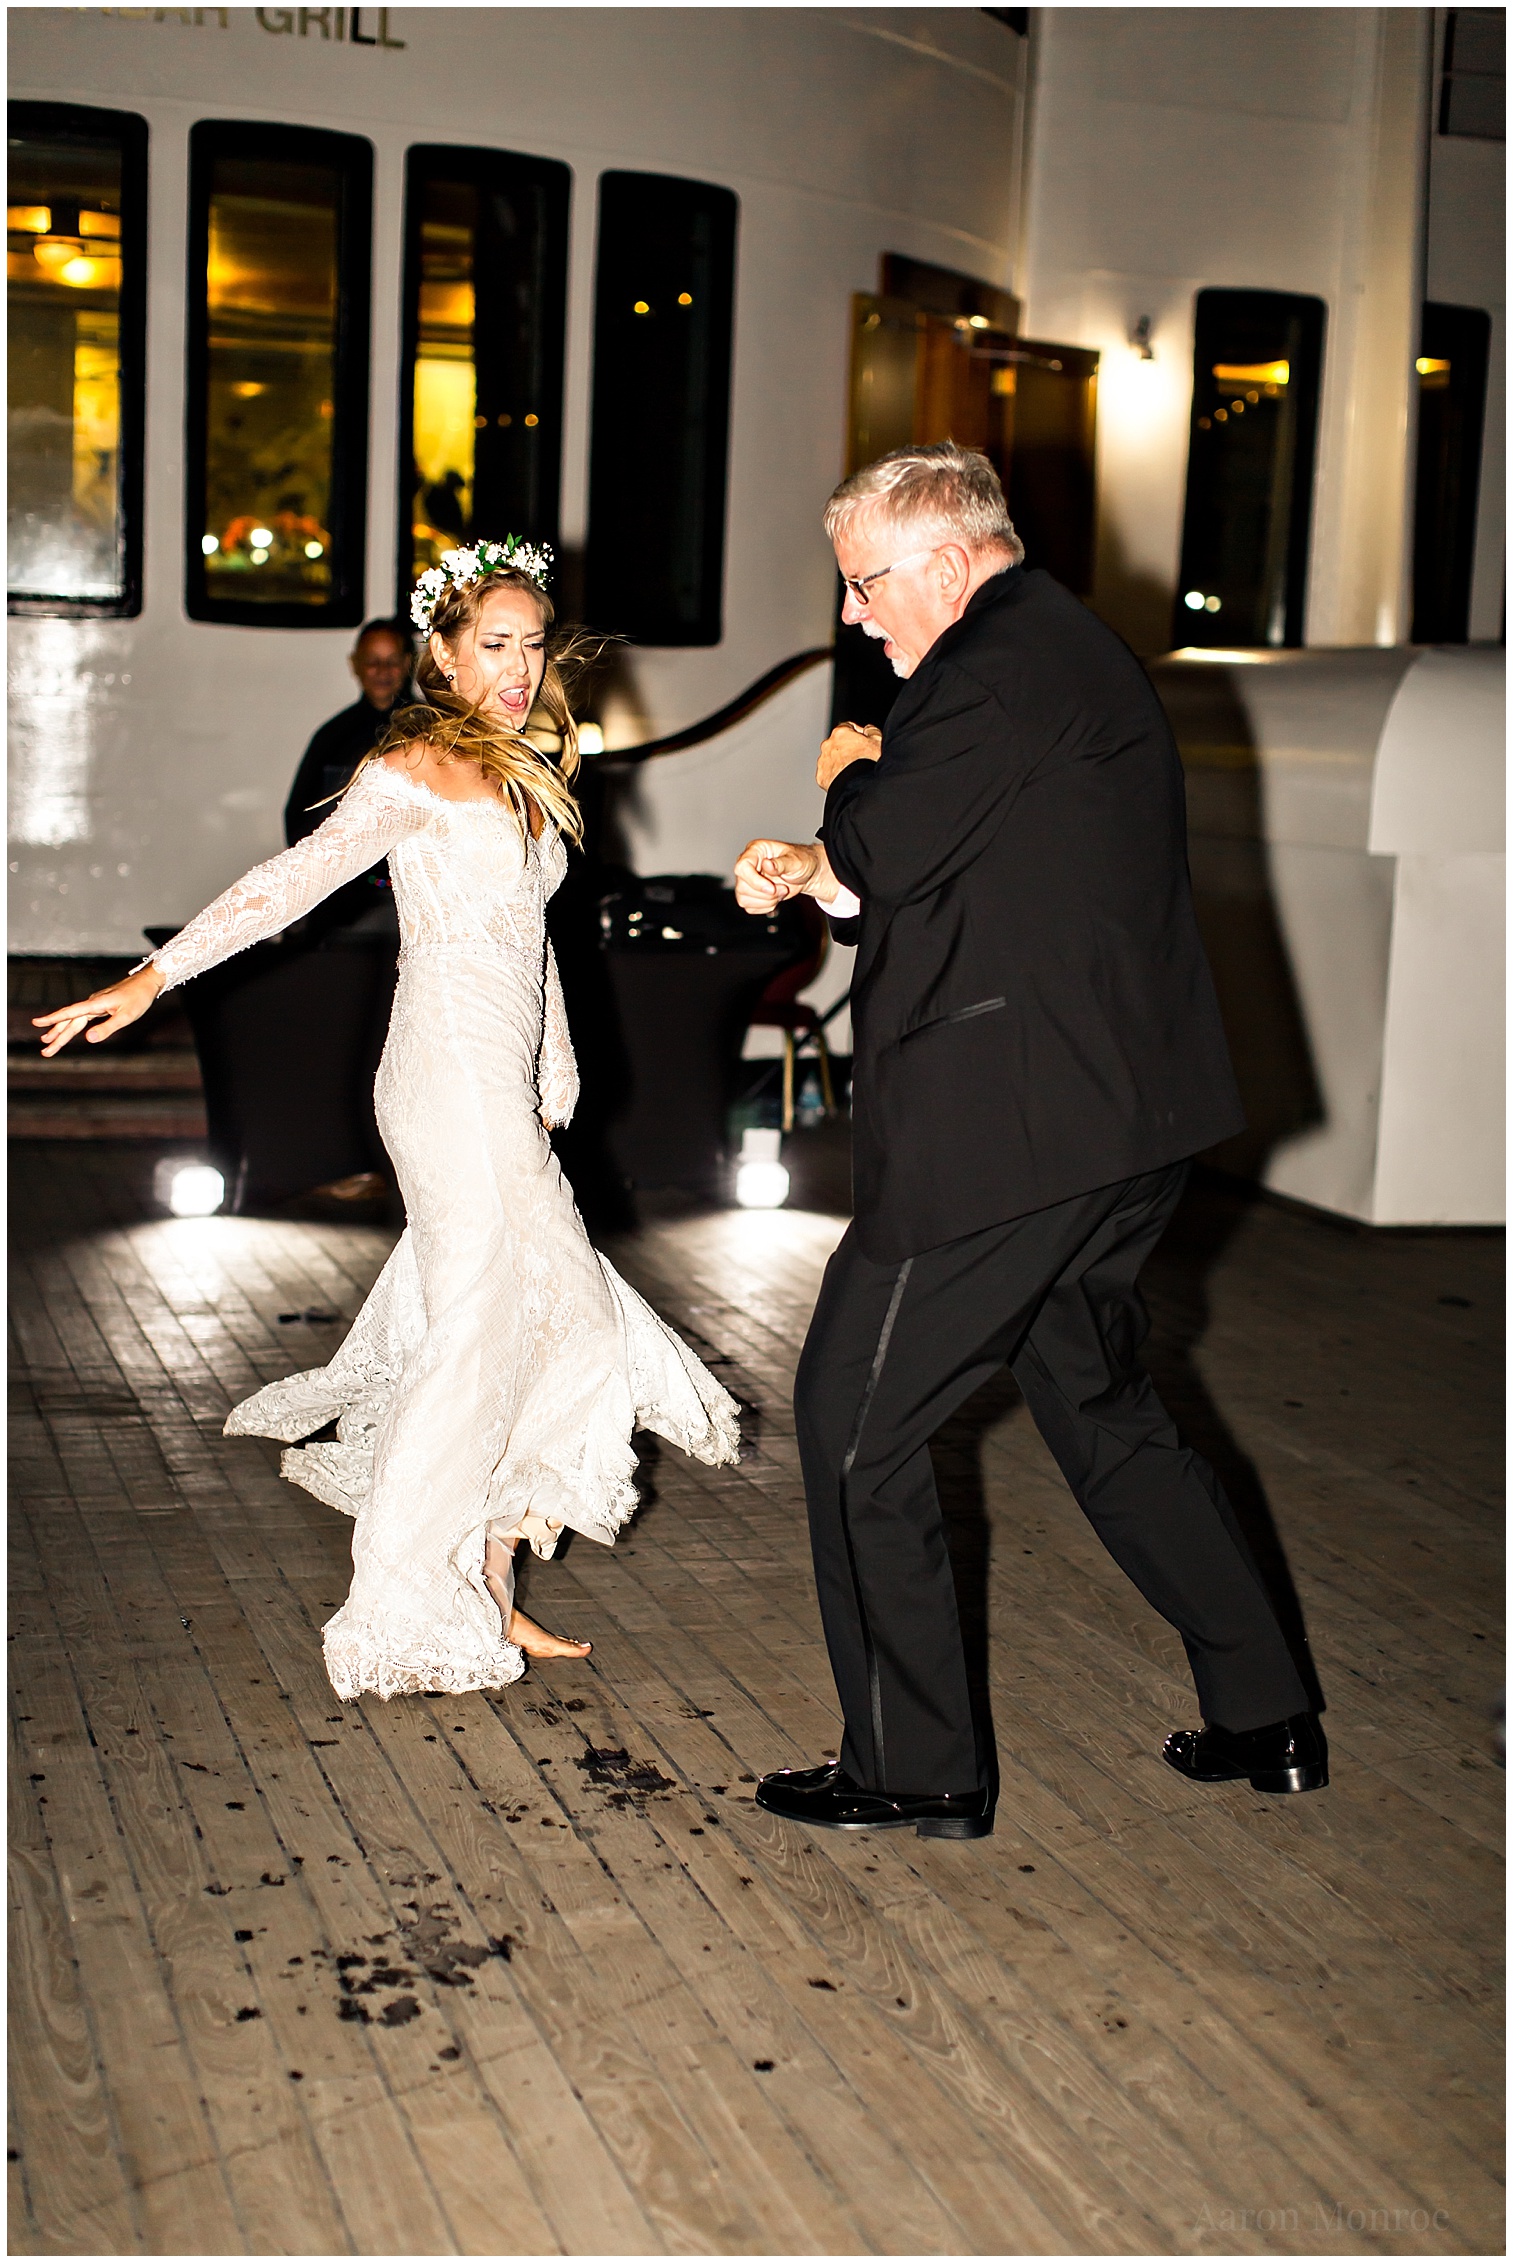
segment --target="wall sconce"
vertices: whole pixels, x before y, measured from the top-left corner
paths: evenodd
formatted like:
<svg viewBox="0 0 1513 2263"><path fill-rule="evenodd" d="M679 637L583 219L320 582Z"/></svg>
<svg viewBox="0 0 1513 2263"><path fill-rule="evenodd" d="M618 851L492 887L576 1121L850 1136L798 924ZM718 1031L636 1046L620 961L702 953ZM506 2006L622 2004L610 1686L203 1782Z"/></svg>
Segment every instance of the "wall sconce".
<svg viewBox="0 0 1513 2263"><path fill-rule="evenodd" d="M1155 358L1152 342L1153 322L1148 314L1138 318L1129 334L1129 342L1141 360L1149 362Z"/></svg>

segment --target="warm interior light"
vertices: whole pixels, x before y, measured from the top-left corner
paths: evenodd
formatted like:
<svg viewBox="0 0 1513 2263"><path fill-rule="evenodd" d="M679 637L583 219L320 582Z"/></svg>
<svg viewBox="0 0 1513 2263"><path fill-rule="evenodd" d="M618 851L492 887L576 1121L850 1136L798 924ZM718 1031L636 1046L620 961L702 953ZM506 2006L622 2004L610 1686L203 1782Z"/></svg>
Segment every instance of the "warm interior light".
<svg viewBox="0 0 1513 2263"><path fill-rule="evenodd" d="M320 558L324 553L324 546L320 541L310 540L304 546L304 553L307 558L313 560Z"/></svg>
<svg viewBox="0 0 1513 2263"><path fill-rule="evenodd" d="M604 735L601 725L589 722L578 725L578 743L580 754L587 756L597 756L604 752Z"/></svg>
<svg viewBox="0 0 1513 2263"><path fill-rule="evenodd" d="M634 302L633 311L639 315L646 315L651 311L649 303L643 300L638 300Z"/></svg>
<svg viewBox="0 0 1513 2263"><path fill-rule="evenodd" d="M253 545L264 548L271 547L274 538L271 530L260 526L255 526L250 530L249 539Z"/></svg>
<svg viewBox="0 0 1513 2263"><path fill-rule="evenodd" d="M677 302L680 306L687 307L693 304L692 295L686 292L679 294Z"/></svg>
<svg viewBox="0 0 1513 2263"><path fill-rule="evenodd" d="M989 319L980 315L974 315L968 318L969 327L976 329L987 329L991 327Z"/></svg>
<svg viewBox="0 0 1513 2263"><path fill-rule="evenodd" d="M120 258L110 254L87 252L81 238L44 236L33 244L33 256L48 278L74 288L119 288L121 273Z"/></svg>
<svg viewBox="0 0 1513 2263"><path fill-rule="evenodd" d="M1421 376L1442 373L1448 374L1451 367L1450 360L1432 357L1418 357L1415 363L1416 372Z"/></svg>
<svg viewBox="0 0 1513 2263"><path fill-rule="evenodd" d="M1265 652L1222 648L1180 647L1171 654L1171 658L1208 664L1247 665L1263 665L1273 658L1281 656Z"/></svg>
<svg viewBox="0 0 1513 2263"><path fill-rule="evenodd" d="M266 383L257 381L243 380L233 383L230 389L235 397L241 399L254 399L260 397L267 389Z"/></svg>
<svg viewBox="0 0 1513 2263"><path fill-rule="evenodd" d="M207 534L202 537L201 547L204 555L210 556L216 553L220 546L218 538L213 534Z"/></svg>
<svg viewBox="0 0 1513 2263"><path fill-rule="evenodd" d="M250 554L252 564L257 565L267 562L269 551L265 548L254 548Z"/></svg>
<svg viewBox="0 0 1513 2263"><path fill-rule="evenodd" d="M1184 594L1184 603L1187 608L1196 611L1204 608L1204 593L1194 590L1190 590Z"/></svg>
<svg viewBox="0 0 1513 2263"><path fill-rule="evenodd" d="M100 211L81 211L79 218L79 228L81 236L119 241L121 234L121 220L119 214Z"/></svg>
<svg viewBox="0 0 1513 2263"><path fill-rule="evenodd" d="M524 423L527 428L536 428L539 424L539 417L534 413L528 413L524 418Z"/></svg>
<svg viewBox="0 0 1513 2263"><path fill-rule="evenodd" d="M8 232L27 233L46 235L51 229L51 209L45 206L10 205L7 209L7 222Z"/></svg>
<svg viewBox="0 0 1513 2263"><path fill-rule="evenodd" d="M1214 365L1213 377L1222 384L1246 386L1272 384L1285 388L1290 379L1290 364L1286 359L1272 362L1243 365L1235 364Z"/></svg>
<svg viewBox="0 0 1513 2263"><path fill-rule="evenodd" d="M428 332L438 329L470 334L475 324L476 306L474 285L466 280L423 280L419 292L419 316L422 327Z"/></svg>

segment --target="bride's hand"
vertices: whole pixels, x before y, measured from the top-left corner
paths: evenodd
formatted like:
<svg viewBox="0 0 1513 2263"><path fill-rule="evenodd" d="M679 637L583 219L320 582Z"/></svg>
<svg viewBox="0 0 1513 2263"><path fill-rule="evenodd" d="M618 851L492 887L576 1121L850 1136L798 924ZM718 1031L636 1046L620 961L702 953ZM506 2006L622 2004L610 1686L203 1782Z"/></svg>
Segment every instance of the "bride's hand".
<svg viewBox="0 0 1513 2263"><path fill-rule="evenodd" d="M161 992L164 981L155 967L148 966L86 998L33 1019L33 1025L44 1031L42 1057L52 1057L82 1031L87 1031L86 1043L96 1044L140 1018ZM90 1021L98 1021L99 1027L88 1028Z"/></svg>
<svg viewBox="0 0 1513 2263"><path fill-rule="evenodd" d="M753 914L766 913L791 896L803 892L820 870L821 858L817 845L796 844L770 839L750 841L734 867L735 898L741 909Z"/></svg>

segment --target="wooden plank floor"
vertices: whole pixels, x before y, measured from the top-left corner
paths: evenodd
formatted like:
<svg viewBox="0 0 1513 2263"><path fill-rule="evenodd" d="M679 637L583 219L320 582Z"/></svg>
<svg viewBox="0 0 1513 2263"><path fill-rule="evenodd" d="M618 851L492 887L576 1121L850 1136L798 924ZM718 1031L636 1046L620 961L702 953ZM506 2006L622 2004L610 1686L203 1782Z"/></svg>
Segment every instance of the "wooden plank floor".
<svg viewBox="0 0 1513 2263"><path fill-rule="evenodd" d="M986 1594L987 1670L1004 1782L996 1836L981 1846L804 1835L754 1810L755 1774L835 1748L838 1728L809 1579L788 1389L835 1217L669 1213L613 1250L624 1271L713 1358L751 1410L744 1465L712 1474L651 1443L643 1512L613 1553L581 1542L534 1578L532 1609L596 1644L590 1665L538 1670L502 1695L339 1704L323 1678L317 1629L345 1591L349 1527L276 1476L276 1448L219 1436L229 1403L330 1348L373 1278L391 1237L362 1227L153 1217L141 1150L33 1145L17 1150L12 1606L12 2253L1501 2253L1499 1610L1500 1241L1483 1236L1369 1236L1200 1187L1150 1270L1154 1367L1190 1434L1221 1458L1247 1516L1269 1499L1327 1690L1336 1781L1325 1795L1288 1801L1187 1787L1156 1758L1166 1728L1195 1718L1179 1646L1097 1550L1011 1390L991 1388L950 1428L939 1456L965 1581Z"/></svg>

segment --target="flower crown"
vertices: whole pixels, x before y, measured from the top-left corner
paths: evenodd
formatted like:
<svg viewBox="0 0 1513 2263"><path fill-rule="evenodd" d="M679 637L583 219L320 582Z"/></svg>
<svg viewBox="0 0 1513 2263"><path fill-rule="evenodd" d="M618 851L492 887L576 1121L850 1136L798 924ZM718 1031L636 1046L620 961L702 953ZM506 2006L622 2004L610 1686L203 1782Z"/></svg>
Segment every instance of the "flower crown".
<svg viewBox="0 0 1513 2263"><path fill-rule="evenodd" d="M448 589L469 587L492 572L508 569L524 575L544 589L555 556L550 544L533 545L511 532L501 541L482 540L473 546L444 552L439 564L426 570L419 578L411 598L411 619L422 634L430 631L436 607Z"/></svg>

